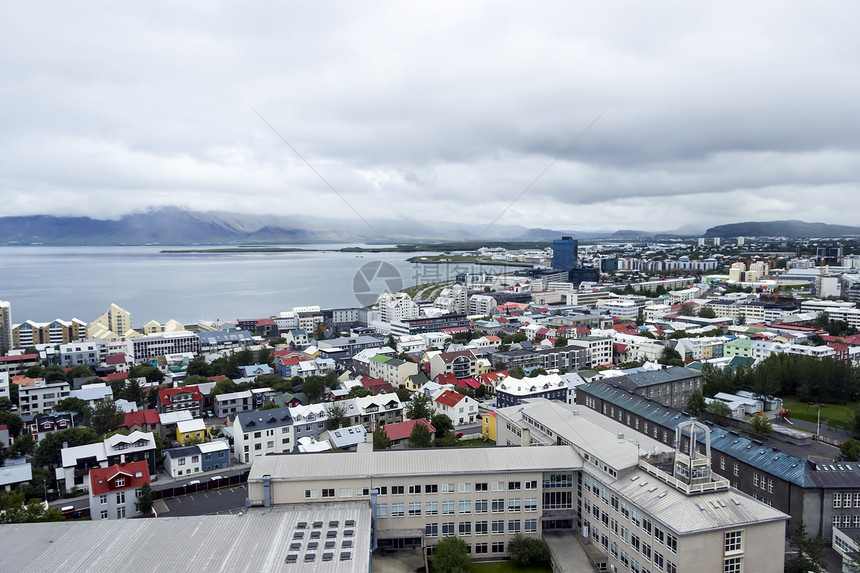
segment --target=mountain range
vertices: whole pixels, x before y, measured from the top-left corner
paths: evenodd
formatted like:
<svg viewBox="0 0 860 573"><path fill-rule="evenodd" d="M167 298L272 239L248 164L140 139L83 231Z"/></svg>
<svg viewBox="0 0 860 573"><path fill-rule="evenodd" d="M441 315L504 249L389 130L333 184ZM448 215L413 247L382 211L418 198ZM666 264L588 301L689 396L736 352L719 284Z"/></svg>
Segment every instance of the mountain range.
<svg viewBox="0 0 860 573"><path fill-rule="evenodd" d="M104 220L85 217L59 217L47 215L0 217L0 244L89 245L143 245L147 244L178 245L294 244L307 243L378 243L493 240L550 241L565 235L584 240L593 239L640 240L675 237L733 237L739 236L832 237L860 234L860 228L798 221L749 222L716 226L705 231L693 225L658 233L635 230L598 231L557 230L545 228L529 228L513 225L495 225L485 234L485 227L454 223L408 219L339 220L301 216L253 215L219 212L196 212L173 207L165 207L126 215L116 220Z"/></svg>

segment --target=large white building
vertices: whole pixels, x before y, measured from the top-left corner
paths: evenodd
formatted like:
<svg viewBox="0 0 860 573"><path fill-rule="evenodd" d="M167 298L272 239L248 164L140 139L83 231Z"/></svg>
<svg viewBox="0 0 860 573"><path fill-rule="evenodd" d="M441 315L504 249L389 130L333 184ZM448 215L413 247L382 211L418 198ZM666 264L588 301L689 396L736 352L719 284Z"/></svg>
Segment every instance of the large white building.
<svg viewBox="0 0 860 573"><path fill-rule="evenodd" d="M199 337L194 333L187 331L165 333L149 336L132 338L127 340L126 354L136 362L140 362L149 359L173 354L190 353L194 355L199 355L200 343Z"/></svg>
<svg viewBox="0 0 860 573"><path fill-rule="evenodd" d="M387 323L398 322L407 319L419 318L420 314L420 310L418 306L407 293L399 292L394 294L386 293L381 294L377 302L380 312L380 320Z"/></svg>

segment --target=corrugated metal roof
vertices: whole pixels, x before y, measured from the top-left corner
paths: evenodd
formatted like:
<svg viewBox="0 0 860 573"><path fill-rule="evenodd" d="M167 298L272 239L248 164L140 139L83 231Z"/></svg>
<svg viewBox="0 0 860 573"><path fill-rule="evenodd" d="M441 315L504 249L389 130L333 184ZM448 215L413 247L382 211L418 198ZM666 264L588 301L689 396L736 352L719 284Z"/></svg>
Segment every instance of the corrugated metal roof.
<svg viewBox="0 0 860 573"><path fill-rule="evenodd" d="M176 517L4 525L0 527L4 547L3 570L23 573L59 570L69 573L103 572L128 573L184 573L189 570L225 573L307 572L312 573L363 573L369 571L370 525L370 503L318 504L309 505L279 506L275 508L252 508L242 515ZM309 541L306 533L299 549L291 549L291 541L301 522L310 530L314 521L322 522L323 535L313 561L305 561ZM324 543L328 539L336 541L331 561L323 561ZM297 555L297 563L285 563L289 554ZM325 537L329 529L339 531L334 539ZM350 552L350 559L341 560L341 552ZM344 541L351 541L351 547L342 548ZM347 520L354 521L353 526L347 526ZM334 521L339 522L337 526L328 527ZM352 535L347 536L346 529L352 530Z"/></svg>
<svg viewBox="0 0 860 573"><path fill-rule="evenodd" d="M390 476L405 476L436 475L448 473L465 474L479 474L509 472L569 470L582 467L582 460L570 446L530 447L525 448L499 446L488 448L442 448L361 452L328 452L300 455L270 455L256 458L249 474L249 481L261 481L262 476L271 475L274 481L281 481L341 478L345 479Z"/></svg>
<svg viewBox="0 0 860 573"><path fill-rule="evenodd" d="M633 389L645 387L670 382L674 382L691 378L702 378L701 372L692 369L681 367L670 367L670 368L645 372L634 373L612 379L612 383L624 388Z"/></svg>

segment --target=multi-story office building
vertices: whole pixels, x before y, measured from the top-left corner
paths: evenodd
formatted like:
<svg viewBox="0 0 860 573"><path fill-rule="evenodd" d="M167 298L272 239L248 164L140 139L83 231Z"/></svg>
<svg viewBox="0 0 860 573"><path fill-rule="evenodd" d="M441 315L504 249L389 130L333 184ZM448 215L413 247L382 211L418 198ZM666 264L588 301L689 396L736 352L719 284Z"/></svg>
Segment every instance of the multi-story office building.
<svg viewBox="0 0 860 573"><path fill-rule="evenodd" d="M255 459L248 482L250 502L272 505L364 500L373 504L377 518L378 543L382 547L431 547L443 537L457 536L465 540L475 558L505 556L508 542L517 534L538 538L544 530L569 528L575 513L575 490L574 467L581 467L581 458L569 447L552 448L504 448L399 450L329 454L304 454L300 456L266 456ZM379 493L372 502L370 494L373 488Z"/></svg>
<svg viewBox="0 0 860 573"><path fill-rule="evenodd" d="M602 380L607 385L627 391L664 405L679 409L685 408L690 395L697 390L701 392L703 387L703 375L698 371L681 367L671 367L665 369L629 374Z"/></svg>
<svg viewBox="0 0 860 573"><path fill-rule="evenodd" d="M166 333L158 335L132 338L127 341L126 354L131 357L136 363L153 358L175 354L189 353L197 356L200 352L200 340L197 334L186 331Z"/></svg>
<svg viewBox="0 0 860 573"><path fill-rule="evenodd" d="M553 247L552 268L567 271L574 269L577 265L578 257L578 241L570 237L566 236L553 241Z"/></svg>

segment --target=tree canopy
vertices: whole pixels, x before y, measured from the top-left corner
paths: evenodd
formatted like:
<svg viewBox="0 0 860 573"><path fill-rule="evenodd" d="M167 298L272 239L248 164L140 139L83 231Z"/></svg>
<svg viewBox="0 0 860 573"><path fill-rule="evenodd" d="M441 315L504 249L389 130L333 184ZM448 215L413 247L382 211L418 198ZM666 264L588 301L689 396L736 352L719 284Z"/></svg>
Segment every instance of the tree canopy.
<svg viewBox="0 0 860 573"><path fill-rule="evenodd" d="M433 412L433 408L431 400L425 393L420 391L412 394L410 400L409 404L406 409L406 417L411 420L422 418L429 420L432 416Z"/></svg>
<svg viewBox="0 0 860 573"><path fill-rule="evenodd" d="M457 537L444 537L440 542L435 545L430 569L432 573L468 573L471 569L471 563L468 553L468 547L465 541Z"/></svg>
<svg viewBox="0 0 860 573"><path fill-rule="evenodd" d="M60 454L64 441L70 447L84 445L94 443L100 441L99 435L91 428L87 427L76 427L48 434L40 440L34 454L34 463L39 466L46 467L59 465L61 463Z"/></svg>
<svg viewBox="0 0 860 573"><path fill-rule="evenodd" d="M432 440L430 431L426 424L418 422L414 425L406 444L410 448L427 448L432 447Z"/></svg>

